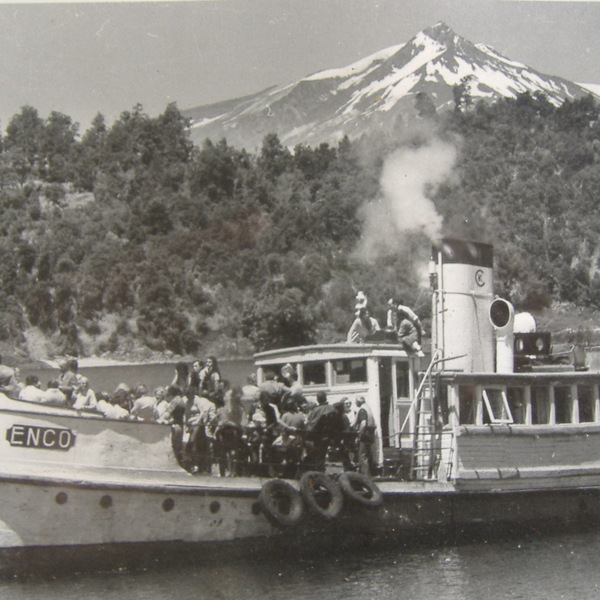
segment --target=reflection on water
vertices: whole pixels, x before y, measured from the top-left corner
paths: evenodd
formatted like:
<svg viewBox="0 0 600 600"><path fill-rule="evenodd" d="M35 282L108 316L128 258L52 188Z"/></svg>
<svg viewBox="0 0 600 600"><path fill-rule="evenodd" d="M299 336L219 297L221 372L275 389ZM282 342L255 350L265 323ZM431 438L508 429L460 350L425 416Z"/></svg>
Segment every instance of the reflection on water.
<svg viewBox="0 0 600 600"><path fill-rule="evenodd" d="M162 569L154 572L97 574L73 576L52 581L0 582L0 597L4 600L41 598L48 600L115 599L176 600L344 600L376 598L380 600L488 600L507 599L546 600L597 600L600 594L597 551L600 540L599 532L529 539L515 539L496 542L458 545L431 549L409 547L391 551L359 553L296 559L289 556L279 560L264 560L259 556L249 556L248 560L218 565Z"/></svg>

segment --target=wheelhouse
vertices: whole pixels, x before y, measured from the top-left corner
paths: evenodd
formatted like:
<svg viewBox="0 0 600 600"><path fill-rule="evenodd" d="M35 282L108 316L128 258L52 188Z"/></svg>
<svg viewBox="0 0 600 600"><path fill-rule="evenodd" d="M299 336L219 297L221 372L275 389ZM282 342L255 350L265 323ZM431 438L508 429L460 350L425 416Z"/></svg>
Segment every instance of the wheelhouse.
<svg viewBox="0 0 600 600"><path fill-rule="evenodd" d="M424 359L408 354L398 345L377 343L351 344L346 343L298 347L264 352L255 355L258 383L263 383L269 371L277 376L285 364L290 363L295 369L305 397L309 400L315 400L317 392L325 390L329 403L334 403L347 396L353 400L360 396L364 396L374 415L377 425L378 455L382 462L383 449L389 447L399 448L401 444L401 428L406 421L414 425L415 418L412 401L418 386L421 363ZM402 445L411 444L410 440L405 440Z"/></svg>

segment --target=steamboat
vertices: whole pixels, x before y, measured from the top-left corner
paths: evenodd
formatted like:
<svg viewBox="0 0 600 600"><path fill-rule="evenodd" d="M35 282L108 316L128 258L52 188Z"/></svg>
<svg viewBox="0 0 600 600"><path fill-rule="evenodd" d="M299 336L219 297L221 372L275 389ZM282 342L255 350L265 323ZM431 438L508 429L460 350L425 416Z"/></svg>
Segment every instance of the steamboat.
<svg viewBox="0 0 600 600"><path fill-rule="evenodd" d="M345 397L364 396L376 423L376 457L381 469L373 480L353 472L307 472L299 480L268 476L219 477L189 474L175 461L169 426L146 422L113 420L67 408L50 407L0 396L0 487L0 557L3 573L51 568L104 568L145 564L170 556L195 555L201 558L240 551L245 557L257 548L298 549L318 542L329 543L333 552L351 540L399 542L417 532L441 533L504 527L538 527L580 522L590 526L600 517L600 373L577 361L552 361L550 336L531 327L524 333L509 301L495 297L493 289L493 247L484 243L445 239L434 250L430 270L432 293L432 337L430 353L424 359L387 340L294 347L259 353L254 357L260 383L267 372L291 363L307 398L325 391L331 404Z"/></svg>

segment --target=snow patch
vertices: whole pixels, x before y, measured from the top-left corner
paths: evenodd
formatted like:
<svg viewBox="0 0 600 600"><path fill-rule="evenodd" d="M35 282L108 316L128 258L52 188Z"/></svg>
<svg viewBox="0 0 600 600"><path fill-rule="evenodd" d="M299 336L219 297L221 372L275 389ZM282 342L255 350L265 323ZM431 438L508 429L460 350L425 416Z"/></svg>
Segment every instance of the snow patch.
<svg viewBox="0 0 600 600"><path fill-rule="evenodd" d="M510 60L500 54L490 46L480 43L475 45L476 48L489 56L504 63L514 67L527 69L528 68L525 64L515 61Z"/></svg>
<svg viewBox="0 0 600 600"><path fill-rule="evenodd" d="M315 73L303 79L303 81L310 81L334 78L346 78L354 76L366 70L375 62L382 62L388 59L406 45L404 43L386 48L356 62L344 67L325 70Z"/></svg>

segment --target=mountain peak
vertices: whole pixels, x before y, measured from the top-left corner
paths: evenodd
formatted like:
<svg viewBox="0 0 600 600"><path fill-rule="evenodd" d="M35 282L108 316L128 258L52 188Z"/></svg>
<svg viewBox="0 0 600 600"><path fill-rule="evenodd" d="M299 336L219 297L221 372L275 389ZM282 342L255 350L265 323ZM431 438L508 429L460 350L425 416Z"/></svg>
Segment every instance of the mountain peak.
<svg viewBox="0 0 600 600"><path fill-rule="evenodd" d="M375 130L397 129L410 120L423 115L423 98L427 98L427 114L454 108L454 87L468 76L470 80L470 95L473 100L491 101L501 97L514 98L523 93L542 93L552 103L558 106L566 99L575 99L589 92L569 81L539 73L523 64L505 57L486 44L476 44L458 35L445 23L441 21L417 34L408 42L387 48L344 67L332 68L242 99L238 102L223 103L223 113L219 116L214 109L209 113L200 107L184 112L192 121L191 135L194 140L227 138L228 143L254 149L259 147L265 135L276 132L283 144L291 147L297 144L317 145L323 142L335 143L345 135L353 137Z"/></svg>
<svg viewBox="0 0 600 600"><path fill-rule="evenodd" d="M456 35L454 31L443 21L440 21L435 24L423 30L423 34L424 33L428 35L437 39Z"/></svg>

